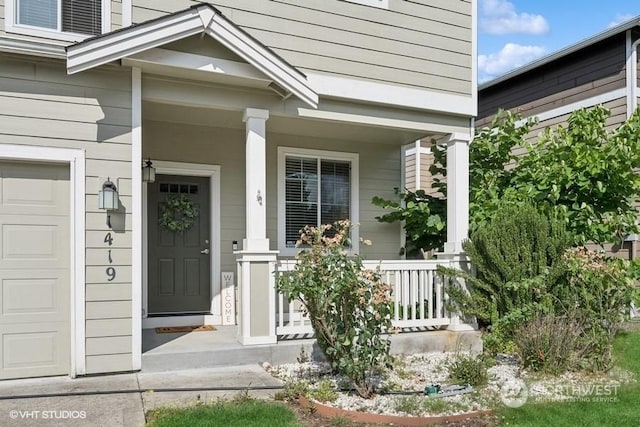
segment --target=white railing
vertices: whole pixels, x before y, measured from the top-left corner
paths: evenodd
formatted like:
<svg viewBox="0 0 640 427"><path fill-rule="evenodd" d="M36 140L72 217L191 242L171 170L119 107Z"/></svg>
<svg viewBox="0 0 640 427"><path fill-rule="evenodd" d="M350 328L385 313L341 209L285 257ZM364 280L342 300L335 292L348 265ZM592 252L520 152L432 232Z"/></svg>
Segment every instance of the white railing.
<svg viewBox="0 0 640 427"><path fill-rule="evenodd" d="M380 272L382 280L392 287L393 311L392 325L397 328L414 328L447 326L452 322L445 308L446 293L444 287L446 278L439 274L436 270L438 265L453 266L449 261L431 260L382 260L380 261L364 261L365 268L376 270ZM304 335L313 333L309 319L303 312L300 301L287 301L283 294L277 292L276 305L276 332L277 336L288 335ZM276 266L276 272L283 272L292 270L295 264L295 260L279 260Z"/></svg>

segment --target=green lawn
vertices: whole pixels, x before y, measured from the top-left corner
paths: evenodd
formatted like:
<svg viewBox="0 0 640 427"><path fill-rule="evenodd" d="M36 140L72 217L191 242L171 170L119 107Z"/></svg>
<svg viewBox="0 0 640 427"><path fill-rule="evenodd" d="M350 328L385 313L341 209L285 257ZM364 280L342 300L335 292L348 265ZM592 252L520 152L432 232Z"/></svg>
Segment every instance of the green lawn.
<svg viewBox="0 0 640 427"><path fill-rule="evenodd" d="M499 411L498 415L501 426L521 426L525 427L544 426L606 426L619 427L640 425L640 385L636 384L619 388L616 395L618 402L578 402L566 403L558 402L539 404L526 404L519 408L505 408ZM617 366L635 373L636 377L640 379L640 331L630 332L620 332L616 338L614 345L614 353Z"/></svg>
<svg viewBox="0 0 640 427"><path fill-rule="evenodd" d="M217 426L232 427L236 426L249 427L261 427L265 426L282 427L302 427L295 414L290 408L278 403L249 399L238 401L220 402L208 405L202 405L179 409L160 409L149 413L149 420L148 426L153 427L213 427Z"/></svg>

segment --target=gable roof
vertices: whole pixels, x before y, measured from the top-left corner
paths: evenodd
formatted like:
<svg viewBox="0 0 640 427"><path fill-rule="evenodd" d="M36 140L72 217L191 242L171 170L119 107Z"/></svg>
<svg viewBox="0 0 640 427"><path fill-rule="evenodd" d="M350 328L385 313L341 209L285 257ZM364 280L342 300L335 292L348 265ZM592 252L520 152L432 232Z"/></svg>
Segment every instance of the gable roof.
<svg viewBox="0 0 640 427"><path fill-rule="evenodd" d="M219 10L208 4L199 4L188 9L139 24L124 28L99 36L91 38L67 47L67 72L72 74L86 70L191 36L202 33L208 35L263 73L286 90L314 108L318 106L318 96L308 82L306 76L275 53L225 17Z"/></svg>
<svg viewBox="0 0 640 427"><path fill-rule="evenodd" d="M619 25L599 33L553 53L507 73L494 79L479 85L477 90L483 90L525 73L573 53L593 45L623 32L640 26L640 15Z"/></svg>

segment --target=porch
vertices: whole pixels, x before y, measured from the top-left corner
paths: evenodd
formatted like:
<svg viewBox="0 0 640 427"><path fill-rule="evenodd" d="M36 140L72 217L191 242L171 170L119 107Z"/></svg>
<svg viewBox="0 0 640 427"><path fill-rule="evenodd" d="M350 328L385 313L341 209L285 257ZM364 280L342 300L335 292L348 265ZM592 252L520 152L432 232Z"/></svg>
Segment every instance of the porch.
<svg viewBox="0 0 640 427"><path fill-rule="evenodd" d="M296 362L303 352L314 360L322 360L321 353L314 339L308 337L300 339L283 339L274 344L254 346L243 346L237 340L238 326L216 326L216 331L210 331L169 334L157 334L154 329L143 329L142 372L158 372L191 369L261 364L267 362L273 365ZM431 330L427 328L411 328L402 333L391 335L391 354L408 354L463 350L478 353L483 349L479 331L469 331Z"/></svg>
<svg viewBox="0 0 640 427"><path fill-rule="evenodd" d="M299 301L289 301L272 286L270 302L265 310L249 309L240 316L238 325L216 326L214 331L207 331L184 333L158 333L153 329L144 329L143 334L143 370L151 372L178 369L182 367L201 368L268 362L272 364L292 363L299 359L302 353L315 360L322 360L323 356L315 341L309 319L303 312ZM456 286L454 281L438 273L437 266L442 265L464 269L468 268L468 262L457 260L380 260L363 262L365 267L379 271L384 281L392 286L393 315L392 322L394 330L391 334L391 351L395 354L437 351L453 351L458 349L481 352L480 334L469 325L463 324L456 313L451 313L446 310L447 286ZM264 330L272 331L276 336L258 336L250 334L260 329L251 327L251 321L259 321L254 317L261 312L274 321ZM271 277L294 268L295 260L281 259L273 262ZM255 340L265 340L259 345L242 345L247 336ZM243 327L250 332L243 336Z"/></svg>

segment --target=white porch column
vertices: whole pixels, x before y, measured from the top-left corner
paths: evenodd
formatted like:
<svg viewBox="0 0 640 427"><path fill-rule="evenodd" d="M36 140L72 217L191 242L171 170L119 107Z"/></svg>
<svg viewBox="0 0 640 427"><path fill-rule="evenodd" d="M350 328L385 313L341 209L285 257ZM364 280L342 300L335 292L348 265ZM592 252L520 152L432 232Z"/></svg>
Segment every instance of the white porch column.
<svg viewBox="0 0 640 427"><path fill-rule="evenodd" d="M437 255L438 259L449 260L450 267L469 271L470 264L463 251L462 242L468 237L469 223L469 145L471 138L469 134L452 134L447 142L447 240L444 246L444 252ZM475 326L463 322L459 313L449 312L450 324L447 330L456 331L465 331L474 330ZM455 285L463 287L468 285L461 279L450 279L456 282Z"/></svg>
<svg viewBox="0 0 640 427"><path fill-rule="evenodd" d="M246 207L246 235L243 241L243 249L235 253L237 258L239 286L238 329L238 339L244 345L272 344L277 342L275 327L275 267L278 251L269 250L269 240L266 236L266 121L270 115L268 110L247 108L244 113L243 120L246 124L246 185L245 189Z"/></svg>
<svg viewBox="0 0 640 427"><path fill-rule="evenodd" d="M462 245L463 240L468 237L469 223L469 150L470 136L466 134L452 134L447 143L447 238L443 251L447 254L459 254L463 252Z"/></svg>
<svg viewBox="0 0 640 427"><path fill-rule="evenodd" d="M243 120L246 124L246 236L243 243L243 251L264 251L269 250L269 242L266 236L266 121L270 115L268 110L247 108L244 113Z"/></svg>

